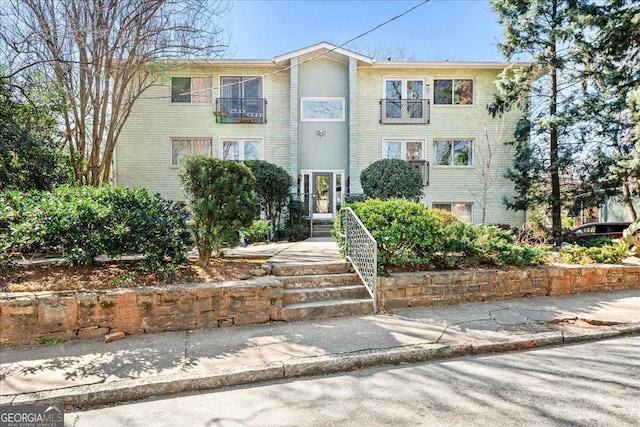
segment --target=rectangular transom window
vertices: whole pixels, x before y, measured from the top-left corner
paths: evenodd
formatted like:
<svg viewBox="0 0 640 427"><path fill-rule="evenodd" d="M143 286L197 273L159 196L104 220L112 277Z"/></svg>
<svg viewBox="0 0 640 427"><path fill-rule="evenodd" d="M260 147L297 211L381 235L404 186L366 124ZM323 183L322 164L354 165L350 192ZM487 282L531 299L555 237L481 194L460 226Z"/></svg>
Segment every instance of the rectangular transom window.
<svg viewBox="0 0 640 427"><path fill-rule="evenodd" d="M455 215L461 222L468 223L472 222L472 203L433 203L432 206L433 209L439 209L447 211Z"/></svg>
<svg viewBox="0 0 640 427"><path fill-rule="evenodd" d="M222 158L226 160L234 160L238 161L253 160L261 160L263 156L263 142L259 139L223 139L221 142L222 154Z"/></svg>
<svg viewBox="0 0 640 427"><path fill-rule="evenodd" d="M211 77L172 77L171 82L172 86L171 88L172 102L177 103L212 103L212 92Z"/></svg>
<svg viewBox="0 0 640 427"><path fill-rule="evenodd" d="M301 121L345 121L345 98L301 98Z"/></svg>
<svg viewBox="0 0 640 427"><path fill-rule="evenodd" d="M437 166L471 166L473 162L473 142L470 140L434 140L434 164Z"/></svg>
<svg viewBox="0 0 640 427"><path fill-rule="evenodd" d="M211 156L212 144L212 138L172 138L171 143L172 147L171 164L175 166L180 164L188 155L196 155Z"/></svg>
<svg viewBox="0 0 640 427"><path fill-rule="evenodd" d="M473 104L473 96L474 92L472 79L436 79L434 82L434 105L469 105Z"/></svg>

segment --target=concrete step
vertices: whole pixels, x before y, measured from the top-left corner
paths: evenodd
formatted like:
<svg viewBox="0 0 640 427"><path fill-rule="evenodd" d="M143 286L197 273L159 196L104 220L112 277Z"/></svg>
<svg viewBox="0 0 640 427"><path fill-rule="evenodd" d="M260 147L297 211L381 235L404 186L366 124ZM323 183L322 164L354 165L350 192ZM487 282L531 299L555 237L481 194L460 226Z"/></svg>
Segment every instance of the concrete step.
<svg viewBox="0 0 640 427"><path fill-rule="evenodd" d="M343 261L335 261L337 262L315 263L306 263L294 264L290 263L276 264L278 263L272 265L272 274L276 276L290 276L313 275L325 275L347 273L351 267L350 263Z"/></svg>
<svg viewBox="0 0 640 427"><path fill-rule="evenodd" d="M292 304L321 301L334 300L343 300L364 299L369 298L369 294L366 288L362 285L344 285L342 286L331 286L312 288L296 288L284 290L282 299L283 305L288 306Z"/></svg>
<svg viewBox="0 0 640 427"><path fill-rule="evenodd" d="M358 275L355 273L339 273L341 274L315 275L283 276L277 278L284 284L284 289L307 288L312 288L332 286L341 286L357 285L361 284Z"/></svg>
<svg viewBox="0 0 640 427"><path fill-rule="evenodd" d="M340 300L318 301L292 304L284 306L280 311L280 320L289 321L294 321L318 319L322 319L334 317L349 316L372 314L373 308L371 299L351 299L347 300Z"/></svg>

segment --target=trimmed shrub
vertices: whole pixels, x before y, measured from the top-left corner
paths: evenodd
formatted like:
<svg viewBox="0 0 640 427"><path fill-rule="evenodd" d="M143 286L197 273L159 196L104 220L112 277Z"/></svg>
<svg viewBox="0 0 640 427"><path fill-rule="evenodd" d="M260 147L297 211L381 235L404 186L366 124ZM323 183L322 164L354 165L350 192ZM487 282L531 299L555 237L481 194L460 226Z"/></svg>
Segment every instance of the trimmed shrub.
<svg viewBox="0 0 640 427"><path fill-rule="evenodd" d="M453 223L460 222L458 218L455 215L448 211L441 209L431 209L431 210L435 216L439 218L443 226L449 225L449 224Z"/></svg>
<svg viewBox="0 0 640 427"><path fill-rule="evenodd" d="M235 246L239 244L240 238L240 230L250 225L255 218L258 211L258 199L254 192L255 186L255 178L247 166L238 162L201 156L190 156L181 164L179 175L183 188L189 200L189 209L191 213L191 227L196 245L199 253L199 260L202 265L207 265L213 251L219 252L222 248Z"/></svg>
<svg viewBox="0 0 640 427"><path fill-rule="evenodd" d="M565 247L560 250L560 256L563 261L567 263L578 264L591 264L596 263L615 264L620 263L622 259L626 256L626 245L608 245L588 247L576 245L575 246Z"/></svg>
<svg viewBox="0 0 640 427"><path fill-rule="evenodd" d="M265 242L269 239L270 233L270 225L269 221L265 220L254 220L250 226L242 230L242 234L247 244L259 242Z"/></svg>
<svg viewBox="0 0 640 427"><path fill-rule="evenodd" d="M419 203L401 199L380 200L376 199L369 199L364 202L355 203L350 206L358 216L377 241L378 263L380 270L392 266L429 267L441 238L441 223L431 210ZM338 239L339 244L344 245L343 239Z"/></svg>
<svg viewBox="0 0 640 427"><path fill-rule="evenodd" d="M260 206L271 226L271 232L268 237L270 239L276 234L280 227L280 221L282 213L290 198L291 187L293 184L293 180L286 170L274 164L263 161L250 160L245 162L256 179L255 190Z"/></svg>
<svg viewBox="0 0 640 427"><path fill-rule="evenodd" d="M0 197L0 233L2 237L2 251L6 258L16 253L60 252L70 265L92 263L98 255L105 254L111 257L127 254L141 254L146 256L140 266L151 271L158 271L186 261L187 244L190 240L184 215L170 201L163 199L158 195L151 196L142 188L131 189L119 187L72 187L62 186L51 192L31 192L27 193L7 192Z"/></svg>
<svg viewBox="0 0 640 427"><path fill-rule="evenodd" d="M511 232L495 227L454 222L445 226L443 232L442 251L437 260L439 265L445 267L451 267L461 265L471 266L484 265L495 265L501 267L509 265L523 266L539 264L548 250L527 245L515 245L515 237Z"/></svg>
<svg viewBox="0 0 640 427"><path fill-rule="evenodd" d="M424 188L421 173L409 163L405 161L397 159L383 159L373 163L363 170L360 175L361 184L365 193L368 197L381 199L402 198L414 201L418 201L423 194Z"/></svg>

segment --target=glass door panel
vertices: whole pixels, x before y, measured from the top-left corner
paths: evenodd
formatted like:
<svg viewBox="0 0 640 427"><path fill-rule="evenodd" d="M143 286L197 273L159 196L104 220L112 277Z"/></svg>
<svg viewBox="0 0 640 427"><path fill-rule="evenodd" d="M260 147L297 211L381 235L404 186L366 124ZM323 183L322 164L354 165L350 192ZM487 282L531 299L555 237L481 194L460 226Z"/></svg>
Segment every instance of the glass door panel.
<svg viewBox="0 0 640 427"><path fill-rule="evenodd" d="M332 214L333 210L333 191L332 187L333 175L332 173L313 173L312 183L313 181L313 212L319 214Z"/></svg>

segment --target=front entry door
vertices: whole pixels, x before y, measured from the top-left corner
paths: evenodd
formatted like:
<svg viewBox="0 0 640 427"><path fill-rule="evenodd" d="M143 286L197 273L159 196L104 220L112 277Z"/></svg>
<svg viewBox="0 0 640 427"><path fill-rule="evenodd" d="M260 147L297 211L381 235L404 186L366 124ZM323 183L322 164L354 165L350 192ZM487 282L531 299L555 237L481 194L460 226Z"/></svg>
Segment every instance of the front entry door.
<svg viewBox="0 0 640 427"><path fill-rule="evenodd" d="M333 218L333 172L312 172L312 204L314 217L322 217Z"/></svg>

